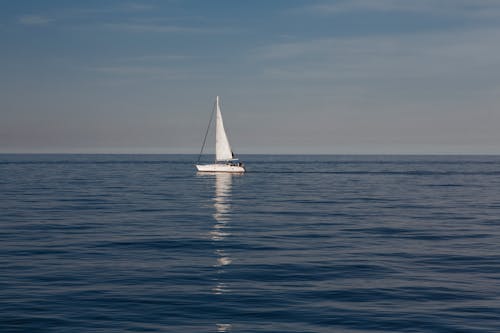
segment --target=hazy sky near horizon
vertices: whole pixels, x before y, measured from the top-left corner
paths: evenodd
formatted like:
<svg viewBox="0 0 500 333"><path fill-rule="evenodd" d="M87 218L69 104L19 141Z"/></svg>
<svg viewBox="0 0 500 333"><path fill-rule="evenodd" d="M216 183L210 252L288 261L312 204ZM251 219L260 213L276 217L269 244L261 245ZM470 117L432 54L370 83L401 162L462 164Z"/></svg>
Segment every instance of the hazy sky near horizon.
<svg viewBox="0 0 500 333"><path fill-rule="evenodd" d="M500 153L500 1L490 0L272 0L237 1L231 0L157 0L135 1L0 0L0 152L149 153L198 153L215 96L222 95L224 119L233 149L239 153Z"/></svg>

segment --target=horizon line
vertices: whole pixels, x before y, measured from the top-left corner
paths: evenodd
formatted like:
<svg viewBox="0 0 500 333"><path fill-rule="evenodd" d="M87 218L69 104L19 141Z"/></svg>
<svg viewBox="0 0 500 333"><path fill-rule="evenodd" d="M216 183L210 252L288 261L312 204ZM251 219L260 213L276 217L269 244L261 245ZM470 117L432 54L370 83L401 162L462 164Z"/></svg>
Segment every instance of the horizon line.
<svg viewBox="0 0 500 333"><path fill-rule="evenodd" d="M456 153L448 152L408 153L403 153L399 152L391 153L358 153L355 152L351 153L242 153L237 156L263 155L294 156L373 156L500 156L500 153ZM0 155L184 155L197 156L200 154L194 153L143 153L137 152L133 153L93 152L0 152ZM202 156L212 156L216 154L202 154Z"/></svg>

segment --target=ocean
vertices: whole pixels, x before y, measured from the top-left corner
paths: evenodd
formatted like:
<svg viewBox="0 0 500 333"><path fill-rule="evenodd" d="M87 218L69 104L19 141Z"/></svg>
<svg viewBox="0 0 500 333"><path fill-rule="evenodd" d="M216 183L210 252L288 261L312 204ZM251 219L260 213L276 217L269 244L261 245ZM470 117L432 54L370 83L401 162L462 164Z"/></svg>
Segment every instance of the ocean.
<svg viewBox="0 0 500 333"><path fill-rule="evenodd" d="M241 155L249 171L242 175L220 174L197 175L193 165L196 155L0 155L0 332L387 332L500 332L500 156L383 156Z"/></svg>

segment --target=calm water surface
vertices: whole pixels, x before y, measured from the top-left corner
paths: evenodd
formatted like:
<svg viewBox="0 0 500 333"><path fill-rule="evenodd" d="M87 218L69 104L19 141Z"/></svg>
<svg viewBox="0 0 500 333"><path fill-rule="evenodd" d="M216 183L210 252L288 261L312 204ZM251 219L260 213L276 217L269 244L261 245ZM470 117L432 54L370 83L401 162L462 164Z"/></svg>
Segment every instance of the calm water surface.
<svg viewBox="0 0 500 333"><path fill-rule="evenodd" d="M196 157L187 155L0 155L0 332L500 332L500 156L242 156L249 170L245 175L197 175L192 164Z"/></svg>

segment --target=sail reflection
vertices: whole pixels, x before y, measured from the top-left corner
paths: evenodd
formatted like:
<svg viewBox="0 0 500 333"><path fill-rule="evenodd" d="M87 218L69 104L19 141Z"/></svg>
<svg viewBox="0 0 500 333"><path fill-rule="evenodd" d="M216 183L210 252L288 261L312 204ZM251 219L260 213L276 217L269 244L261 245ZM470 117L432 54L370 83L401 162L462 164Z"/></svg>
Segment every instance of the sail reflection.
<svg viewBox="0 0 500 333"><path fill-rule="evenodd" d="M230 204L231 194L232 178L232 174L228 173L216 173L215 191L215 195L214 199L215 203L215 217L218 222L223 221L228 221L231 207Z"/></svg>
<svg viewBox="0 0 500 333"><path fill-rule="evenodd" d="M212 289L213 295L222 295L231 292L226 282L224 282L224 271L233 261L229 253L224 248L224 241L231 235L229 225L231 221L231 195L232 179L233 175L229 173L215 173L215 188L214 205L215 211L213 215L215 222L210 233L210 237L217 244L215 252L217 259L214 266L217 269L216 284ZM217 332L231 332L232 325L228 323L219 323L216 323Z"/></svg>
<svg viewBox="0 0 500 333"><path fill-rule="evenodd" d="M221 242L231 235L229 229L231 206L231 197L232 175L228 173L215 173L215 188L214 205L215 211L213 215L215 223L210 233L210 236L213 241L220 242L220 246L214 251L217 256L217 260L214 265L217 269L217 276L218 274L216 285L212 290L215 295L220 295L231 291L230 290L225 282L220 279L225 267L232 263L232 259L226 251L221 248L223 244Z"/></svg>
<svg viewBox="0 0 500 333"><path fill-rule="evenodd" d="M228 266L232 265L233 259L227 249L229 248L225 241L231 236L230 225L232 213L231 208L231 203L232 177L240 176L242 173L212 173L204 172L202 173L197 173L198 176L215 178L215 194L213 198L214 206L214 211L213 215L215 222L208 234L213 242L214 240L216 260L213 266L215 270L215 285L211 290L213 295L217 295L220 300L223 301L222 295L227 294L231 292L227 282L224 281L224 274ZM232 324L224 322L215 323L217 332L230 332L232 329Z"/></svg>
<svg viewBox="0 0 500 333"><path fill-rule="evenodd" d="M231 199L231 195L232 175L228 173L217 173L216 176L214 204L215 209L214 218L216 222L211 233L212 240L217 241L222 241L231 234L226 230L230 221Z"/></svg>

